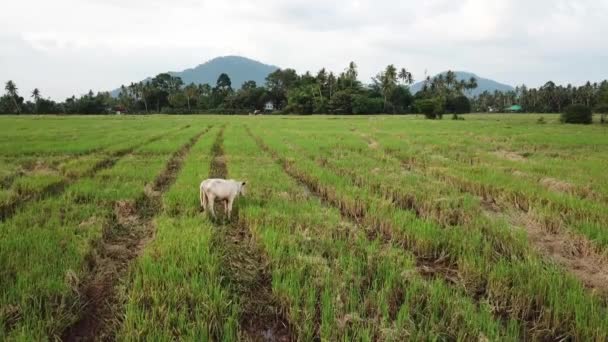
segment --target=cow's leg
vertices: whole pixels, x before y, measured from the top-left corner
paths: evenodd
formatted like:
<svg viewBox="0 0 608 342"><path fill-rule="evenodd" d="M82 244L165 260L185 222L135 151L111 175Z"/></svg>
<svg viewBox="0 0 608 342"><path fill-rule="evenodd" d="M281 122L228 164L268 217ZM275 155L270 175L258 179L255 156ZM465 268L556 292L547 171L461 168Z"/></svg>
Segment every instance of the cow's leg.
<svg viewBox="0 0 608 342"><path fill-rule="evenodd" d="M200 200L200 204L202 212L203 211L205 211L206 207L206 196L205 192L201 186L199 196Z"/></svg>
<svg viewBox="0 0 608 342"><path fill-rule="evenodd" d="M227 207L228 216L231 217L231 214L233 206L234 198L232 197L231 196L227 202L228 209Z"/></svg>
<svg viewBox="0 0 608 342"><path fill-rule="evenodd" d="M208 202L209 210L213 217L216 218L216 215L214 209L214 205L215 199L214 195L210 194L208 194L208 199L207 197Z"/></svg>
<svg viewBox="0 0 608 342"><path fill-rule="evenodd" d="M223 200L224 208L224 217L229 220L230 220L230 214L228 206L228 200Z"/></svg>

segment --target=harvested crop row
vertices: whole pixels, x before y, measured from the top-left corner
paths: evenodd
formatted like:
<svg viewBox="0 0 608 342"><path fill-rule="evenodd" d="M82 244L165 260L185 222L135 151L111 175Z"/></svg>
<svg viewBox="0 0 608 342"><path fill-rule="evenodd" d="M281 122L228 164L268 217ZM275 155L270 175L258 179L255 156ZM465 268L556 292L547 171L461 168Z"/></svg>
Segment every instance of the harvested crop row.
<svg viewBox="0 0 608 342"><path fill-rule="evenodd" d="M239 322L241 334L250 340L263 340L267 335L279 340L294 340L290 335L290 325L283 315L279 301L274 297L271 287L272 278L266 267L267 262L258 244L252 237L247 220L240 216L237 204L232 218L228 217L229 224L218 224L221 233L217 234L216 244L222 249L222 273L226 281L227 286L231 289L241 309ZM224 151L224 129L222 127L212 148L212 158L210 169L209 178L228 178L227 156Z"/></svg>
<svg viewBox="0 0 608 342"><path fill-rule="evenodd" d="M155 239L145 249L132 268L122 296L125 302L125 318L116 336L120 340L236 340L238 335L239 307L222 277L223 257L221 249L217 244L219 231L205 218L199 213L198 183L208 176L212 159L209 152L214 141L212 134L207 134L194 146L173 186L162 196L163 212L155 218L156 230Z"/></svg>
<svg viewBox="0 0 608 342"><path fill-rule="evenodd" d="M527 334L539 338L543 336L597 336L598 332L595 327L606 325L604 311L597 300L588 295L575 280L563 275L559 269L528 258L521 237L515 238L509 234L504 221L495 227L491 222L480 220L474 225L467 224L467 234L462 234L459 229L444 229L439 226L430 225L424 230L409 229L405 231L398 229L402 223L397 222L388 227L388 234L394 238L399 237L396 242L408 246L421 258L428 256L430 260L439 260L458 270L457 277L468 293L477 298L486 298L499 314L519 320L527 324ZM335 185L344 184L346 200L344 207L352 207L357 200L372 203L385 196L380 195L368 196L365 189L374 193L374 187L368 184L380 176L373 176L372 163L368 165L367 158L350 154L333 146L320 148L310 144L306 146L317 155L321 151L331 151L326 158L336 163L340 162L345 163L341 168L351 170L355 169L368 175L368 180L362 182L369 185L358 191L338 176L333 176L315 166L308 165L306 174L318 174L319 179L326 178L326 184L332 184L334 189L325 191L331 196L336 196ZM386 222L395 222L396 217L403 216L402 210L380 207L372 215L385 210L377 227L386 228ZM574 322L574 312L584 312L589 321L573 327L568 331L561 330L570 322ZM560 306L563 310L554 308L552 303L563 302L562 293L569 293L569 297L578 299L568 302L566 307ZM401 175L401 167L392 170L385 165L381 167L387 175ZM407 183L396 183L388 179L383 180L394 188L408 187ZM300 159L296 160L290 159L291 164L301 165L307 164ZM285 154L289 155L289 146L282 145ZM515 287L505 289L503 285L516 283ZM299 141L292 136L289 142ZM465 212L466 216L474 217L473 214ZM346 143L343 139L339 139L341 145ZM377 165L379 160L369 160ZM522 292L525 287L530 293ZM266 132L267 136L273 135Z"/></svg>
<svg viewBox="0 0 608 342"><path fill-rule="evenodd" d="M383 234L377 230L376 212L372 206L362 206L363 210L349 210L349 203L341 190L331 188L322 180L301 169L301 164L279 154L256 137L259 147L270 154L284 172L294 179L305 184L312 193L335 209L316 208L327 216L331 210L335 216L330 222L340 221L340 217L355 222L322 226L317 229L314 224L306 224L307 215L288 212L290 217L297 215L305 220L297 225L314 231L306 237L314 241L306 241L306 245L320 245L322 255L331 258L323 263L332 277L344 276L364 286L357 291L350 288L350 295L343 294L341 286L329 281L319 289L323 296L346 298L357 301L352 291L362 298L367 298L367 305L349 313L333 312L326 305L337 305L326 301L319 302L321 312L327 312L327 316L322 317L323 326L334 333L321 338L340 339L359 331L365 331L369 338L374 339L437 337L460 339L481 338L488 335L492 340L497 338L518 339L519 330L515 321L503 322L492 317L491 308L482 303L477 303L468 298L464 292L444 281L450 274L441 274L445 270L435 264L427 264L411 255L406 248L393 240L399 238L386 228ZM264 230L273 230L274 223L257 212L261 235L265 234ZM367 265L368 269L364 272L353 270L344 274L340 270L345 267L342 262ZM357 317L346 329L340 326L341 320ZM368 288L363 285L369 281L373 283L387 281L380 287ZM325 251L321 248L340 249L339 253ZM289 236L297 236L302 233L293 229ZM349 283L346 279L334 279L339 284ZM453 320L454 317L469 317L467 321ZM282 269L286 268L285 261L279 260ZM260 165L261 158L257 158L256 165ZM271 235L276 239L280 231ZM281 179L273 173L272 179ZM384 264L382 271L375 269ZM389 305L383 304L383 300L388 300ZM351 302L348 307L357 308ZM307 204L303 203L299 206L306 208ZM281 241L290 241L285 236ZM264 172L272 168L267 165ZM345 229L343 225L354 228ZM369 246L362 250L360 246ZM341 332L346 335L334 335Z"/></svg>
<svg viewBox="0 0 608 342"><path fill-rule="evenodd" d="M74 314L79 306L78 295L82 274L87 274L87 268L93 268L98 258L90 252L96 248L91 243L102 240L104 229L109 228L115 211L120 212L129 207L125 200L134 200L140 196L144 185L152 181L169 159L170 154L153 158L140 158L135 150L119 159L110 169L102 169L93 176L81 178L66 188L62 195L41 200L34 205L25 207L9 220L0 224L0 258L3 266L0 270L0 287L2 291L2 310L0 320L7 323L0 325L0 339L15 339L38 340L50 337L59 337L65 327L71 325L77 318ZM171 133L161 139L174 141L176 150L195 133L194 129ZM121 206L114 203L126 203Z"/></svg>
<svg viewBox="0 0 608 342"><path fill-rule="evenodd" d="M10 218L21 208L28 203L59 195L64 191L66 187L73 183L82 177L91 177L101 170L110 168L119 160L124 156L141 147L159 140L172 132L166 132L146 140L116 151L101 160L95 161L84 170L80 164L78 172L72 172L68 169L64 170L65 176L56 175L51 177L46 177L38 179L32 179L32 184L28 186L22 185L15 190L0 206L0 221L4 221ZM78 164L83 161L76 159L70 162ZM82 159L89 159L86 155ZM29 179L23 179L26 183Z"/></svg>
<svg viewBox="0 0 608 342"><path fill-rule="evenodd" d="M467 122L458 122L444 121L433 124L401 118L371 121L366 126L357 126L357 133L367 134L386 148L394 150L407 157L415 157L416 162L423 162L424 158L429 165L452 167L458 164L474 169L491 171L486 177L493 174L493 181L504 186L515 186L519 184L526 184L524 190L546 193L539 181L545 178L551 178L567 182L572 185L568 192L584 198L595 197L588 191L591 187L594 193L604 197L608 196L608 180L605 176L604 156L606 147L605 130L600 125L582 130L574 130L566 125L535 125L532 121L532 116L517 117L500 115L481 119L477 116L469 116ZM515 174L523 179L509 181L509 176Z"/></svg>
<svg viewBox="0 0 608 342"><path fill-rule="evenodd" d="M426 201L426 206L432 206L436 203L439 196L445 198L445 193L451 189L456 189L474 199L477 194L483 199L473 207L467 207L457 208L461 216L473 219L479 225L497 225L496 220L505 221L514 228L521 227L525 230L533 247L549 260L554 261L576 277L589 288L604 295L608 295L608 264L605 256L599 254L591 242L583 237L568 232L561 228L555 219L540 221L534 217L532 213L512 205L507 201L495 201L500 196L488 198L486 194L473 191L471 187L462 187L463 183L455 183L458 178L433 168L418 169L409 163L409 171L426 176L415 184L405 184L406 191L408 198L415 192ZM371 158L369 165L379 164L383 165L380 169L394 173L400 172L400 167L395 160L391 160L394 152L388 152L389 156L382 153L368 152L361 149L354 157L360 161ZM351 171L351 165L343 165L339 167L333 167L334 171L350 176L360 185L367 184L382 193L379 189L381 181L373 176L362 179L356 174ZM398 203L402 196L399 190L396 195L389 195ZM336 159L347 161L346 158L335 158L329 157L335 163ZM435 217L435 220L441 221L441 217ZM459 198L454 195L447 198ZM438 188L442 193L437 195ZM434 184L430 188L427 184Z"/></svg>
<svg viewBox="0 0 608 342"><path fill-rule="evenodd" d="M524 176L520 171L509 168L503 171L492 162L470 164L456 159L432 158L436 155L414 154L407 144L403 149L403 142L395 137L378 138L385 152L401 160L407 168L443 181L462 191L472 193L483 198L485 202L498 204L504 207L513 208L530 214L549 231L561 230L583 235L597 245L599 254L605 254L608 246L608 237L604 232L604 227L608 226L608 207L604 201L595 199L593 195L579 196L576 191L556 191L552 188L568 187L563 182L543 174L533 177ZM580 172L581 167L575 167L577 163L565 163L570 168ZM596 177L593 182L604 184L604 177Z"/></svg>
<svg viewBox="0 0 608 342"><path fill-rule="evenodd" d="M95 249L91 251L90 258L97 258L87 274L81 276L81 283L78 291L83 308L79 320L64 330L61 338L66 341L87 340L111 336L119 322L121 316L116 294L118 282L123 277L132 260L139 256L141 252L153 237L155 232L153 220L156 213L161 207L160 197L173 183L182 167L183 162L192 147L209 128L192 137L189 141L173 154L167 163L163 171L157 176L152 185L142 189L142 194L134 202L122 201L117 202L114 209L114 215L104 230L101 241L95 243Z"/></svg>

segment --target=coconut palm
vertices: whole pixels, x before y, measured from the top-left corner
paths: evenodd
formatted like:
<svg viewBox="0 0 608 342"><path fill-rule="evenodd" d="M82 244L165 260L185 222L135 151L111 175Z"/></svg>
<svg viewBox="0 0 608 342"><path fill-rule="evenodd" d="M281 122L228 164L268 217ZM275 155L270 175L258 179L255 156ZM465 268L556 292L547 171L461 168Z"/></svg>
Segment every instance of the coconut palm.
<svg viewBox="0 0 608 342"><path fill-rule="evenodd" d="M394 89L396 88L397 82L397 70L393 64L389 64L384 71L377 76L377 80L379 81L381 90L384 100L384 108L386 109L389 97L393 94Z"/></svg>
<svg viewBox="0 0 608 342"><path fill-rule="evenodd" d="M39 101L41 97L40 92L38 88L35 88L32 92L32 93L31 97L35 99L33 100L37 102Z"/></svg>
<svg viewBox="0 0 608 342"><path fill-rule="evenodd" d="M350 83L350 87L352 88L354 83L356 80L358 75L357 66L354 61L350 61L349 65L345 71L346 78L348 79Z"/></svg>
<svg viewBox="0 0 608 342"><path fill-rule="evenodd" d="M478 83L476 78L474 77L470 77L468 81L465 85L464 87L467 91L470 97L472 94L472 90L477 88L478 87Z"/></svg>
<svg viewBox="0 0 608 342"><path fill-rule="evenodd" d="M414 80L412 74L404 68L401 68L401 69L399 72L398 76L405 85L409 85L413 84Z"/></svg>
<svg viewBox="0 0 608 342"><path fill-rule="evenodd" d="M197 85L193 83L188 84L184 89L184 94L186 95L187 101L188 110L191 110L191 104L190 99L198 97L199 93ZM255 81L254 83L254 89L255 87Z"/></svg>
<svg viewBox="0 0 608 342"><path fill-rule="evenodd" d="M446 72L445 77L445 82L448 88L450 88L457 83L457 80L456 73L450 70Z"/></svg>
<svg viewBox="0 0 608 342"><path fill-rule="evenodd" d="M329 91L329 96L330 100L332 98L334 85L336 84L336 78L333 72L330 72L327 80Z"/></svg>
<svg viewBox="0 0 608 342"><path fill-rule="evenodd" d="M18 89L15 83L11 80L10 80L5 84L5 89L9 97L11 98L14 105L15 109L18 114L20 113L20 109L19 105L17 101L18 97Z"/></svg>
<svg viewBox="0 0 608 342"><path fill-rule="evenodd" d="M35 88L32 92L31 96L34 100L35 104L35 109L36 115L38 112L38 107L39 101L41 97L41 96L40 92L38 88Z"/></svg>

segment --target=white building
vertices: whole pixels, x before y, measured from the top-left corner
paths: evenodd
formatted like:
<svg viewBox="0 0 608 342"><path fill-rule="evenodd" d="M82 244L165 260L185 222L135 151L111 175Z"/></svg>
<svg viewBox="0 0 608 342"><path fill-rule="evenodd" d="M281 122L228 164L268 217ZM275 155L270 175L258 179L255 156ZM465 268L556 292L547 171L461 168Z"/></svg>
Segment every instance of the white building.
<svg viewBox="0 0 608 342"><path fill-rule="evenodd" d="M272 101L267 101L264 106L264 111L266 112L270 112L274 111L274 105Z"/></svg>

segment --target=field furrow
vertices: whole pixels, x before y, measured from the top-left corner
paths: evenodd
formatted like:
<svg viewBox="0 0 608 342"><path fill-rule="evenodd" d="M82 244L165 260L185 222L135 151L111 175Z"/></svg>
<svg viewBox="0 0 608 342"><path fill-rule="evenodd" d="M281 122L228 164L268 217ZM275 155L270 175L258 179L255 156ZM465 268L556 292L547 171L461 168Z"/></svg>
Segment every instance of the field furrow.
<svg viewBox="0 0 608 342"><path fill-rule="evenodd" d="M399 312L405 314L392 323L389 319L387 328L377 327L381 331L385 329L395 329L393 333L400 332L395 336L407 336L410 332L415 336L441 336L445 338L463 339L488 336L517 340L520 332L516 322L494 316L492 308L472 298L467 298L466 292L451 285L459 280L454 278L455 272L440 260L429 261L409 248L406 242L401 239L392 223L382 218L375 205L354 205L347 194L343 193L344 189L330 186L314 172L310 173L301 168L301 164L292 160L288 155L282 155L268 145L260 138L253 136L260 148L270 154L288 175L305 186L324 203L336 208L344 220L350 221L350 225L359 226L358 239L379 248L377 255L382 259L385 251L391 251L391 254L402 254L410 260L409 270L399 274L393 279L397 298L398 302L391 302L393 312ZM423 310L436 319L435 326L426 326L432 322L426 320L427 316L417 316L422 304L409 301L401 296L419 296L418 300L430 300L434 302ZM391 265L392 259L380 261L396 272L403 272L399 264ZM405 328L402 321L409 314L409 318L414 324L412 332ZM454 316L466 316L472 318L465 324L460 321L450 321ZM382 339L383 334L373 329L373 339ZM412 288L410 282L415 282L419 287ZM388 316L395 318L396 313ZM346 257L355 257L346 253ZM439 297L430 299L435 295ZM367 314L363 312L354 314Z"/></svg>
<svg viewBox="0 0 608 342"><path fill-rule="evenodd" d="M62 334L62 340L67 341L90 340L103 337L113 339L112 335L120 321L121 311L117 296L117 287L121 278L123 278L132 261L139 256L141 252L154 236L155 232L154 216L162 207L161 197L173 183L182 167L183 162L192 147L209 128L192 137L189 141L173 154L162 171L155 179L151 185L146 185L141 194L134 202L124 201L115 202L114 215L105 227L100 241L95 243L95 249L91 251L89 255L98 256L89 272L81 277L78 291L83 308L78 320L64 330Z"/></svg>
<svg viewBox="0 0 608 342"><path fill-rule="evenodd" d="M65 165L64 175L55 175L51 177L40 178L37 182L32 182L31 186L26 186L29 179L24 177L22 184L16 188L0 206L0 222L9 219L19 210L25 205L31 202L42 200L46 198L59 195L71 184L72 184L82 177L92 177L98 172L104 169L111 168L118 160L140 147L159 140L172 132L166 132L148 139L143 142L131 143L128 147L119 149L108 156L96 161L90 164L88 168L82 169L82 161L78 160L71 160L74 163L78 163L80 170L69 170L70 159ZM182 129L188 128L185 125Z"/></svg>
<svg viewBox="0 0 608 342"><path fill-rule="evenodd" d="M336 186L340 184L351 193L338 202L342 210L353 215L360 215L370 211L362 202L372 203L387 199L389 203L380 203L379 208L388 204L394 208L373 209L369 217L378 217L376 213L382 209L386 212L376 224L391 238L399 237L397 242L410 247L421 260L429 260L421 266L432 270L433 265L456 280L474 298L488 300L498 314L525 322L527 334L533 337L546 336L596 336L597 332L591 329L596 323L607 324L604 316L605 310L601 300L585 293L581 286L557 268L546 265L539 260L530 259L529 249L519 235L511 233L506 222L486 217L475 204L475 198L465 198L432 179L404 174L400 164L383 157L371 158L362 153L342 149L338 146L329 146L321 148L306 143L307 151L301 151L295 155L310 155L312 165L306 166L308 172L300 173L304 177L316 173L320 179L325 178L328 185L320 189L328 195L336 197ZM395 219L402 215L399 203L404 198L410 198L404 207L410 211L414 222L422 217L437 222L426 226L426 230L402 229ZM571 308L587 314L592 325L582 323L564 332L563 327L578 321L569 313ZM559 300L564 293L569 293L569 297L579 299L569 303L570 308L560 311L555 305L565 305ZM283 141L281 148L289 155L290 146L300 141L292 136L288 142ZM301 157L288 160L288 165L306 165ZM510 284L511 292L502 289L506 281ZM374 154L376 149L364 146L364 150ZM368 177L353 177L353 170ZM272 137L272 132L265 131L265 136ZM329 167L331 175L321 170ZM346 143L340 139L339 145Z"/></svg>
<svg viewBox="0 0 608 342"><path fill-rule="evenodd" d="M214 143L213 134L207 134L194 146L174 184L162 197L162 212L155 218L156 232L155 238L144 250L131 269L130 276L121 295L125 304L125 318L117 332L116 340L235 340L239 332L239 307L230 288L226 286L222 273L223 261L222 251L217 244L219 230L199 213L198 184L209 174L212 157L209 153Z"/></svg>
<svg viewBox="0 0 608 342"><path fill-rule="evenodd" d="M152 156L139 153L149 147L170 141L174 151L195 133L194 128L172 132L125 154L109 168L103 168L89 177L83 177L67 186L60 196L53 196L24 207L11 218L0 225L0 259L2 266L0 280L2 290L2 320L9 323L0 325L0 336L12 339L41 339L47 336L58 338L65 327L77 320L84 294L80 292L85 277L100 261L114 253L121 253L121 248L104 250L104 255L96 253L104 235L110 232L121 212L129 212L147 184L151 182L170 158L170 152Z"/></svg>
<svg viewBox="0 0 608 342"><path fill-rule="evenodd" d="M600 341L608 340L608 178L605 172L606 128L598 124L580 126L560 124L554 116L540 126L535 115L464 115L465 120L427 120L420 116L274 116L200 115L3 117L0 138L0 341L62 340L159 341ZM232 178L242 186L231 215L227 215L223 200L213 204L218 218L200 206L199 185L206 178Z"/></svg>
<svg viewBox="0 0 608 342"><path fill-rule="evenodd" d="M570 273L577 277L585 286L605 296L608 295L608 260L604 251L584 236L576 233L571 229L564 228L561 219L554 216L546 216L542 219L535 215L533 209L536 205L530 204L525 207L515 204L521 201L496 200L510 196L499 189L493 189L494 196L489 196L487 192L483 191L483 186L476 186L471 183L467 186L460 179L442 171L431 168L419 168L411 159L406 162L396 156L394 152L389 150L386 155L382 153L367 152L361 154L375 154L374 159L384 159L393 157L405 164L409 172L416 172L425 176L427 180L432 179L440 180L440 184L435 184L434 188L455 189L460 192L471 196L480 198L478 205L467 216L467 211L459 207L454 208L447 217L455 217L454 213L460 215L455 221L461 224L469 224L461 216L472 218L479 217L481 213L489 217L491 225L496 225L495 220L507 222L511 229L524 229L530 242L537 251L549 260L557 263ZM415 198L424 198L424 196L414 196L412 191L406 195L400 192L391 193L386 189L382 189L379 183L372 182L371 186L378 192L388 194L398 204L405 202L417 212L432 211L432 206L437 202L432 198L428 198L427 203L417 204ZM360 173L349 172L349 168L335 169L338 173L351 177L357 184L364 185L366 181L361 178ZM431 212L429 216L441 221L443 215ZM376 147L381 146L376 141ZM398 169L395 164L392 169Z"/></svg>
<svg viewBox="0 0 608 342"><path fill-rule="evenodd" d="M496 159L490 159L479 153L467 160L452 155L471 155L457 151L451 154L447 152L427 154L414 153L409 147L399 149L400 144L407 143L392 136L377 139L385 152L402 161L407 169L441 179L455 189L474 194L490 204L495 203L507 208L513 208L528 214L548 231L558 230L583 235L597 246L598 254L606 254L608 239L604 233L604 227L608 226L608 207L602 199L604 195L595 193L605 186L604 176L592 177L584 175L586 182L576 186L568 182L549 176L556 176L544 164L530 167L521 155L513 153L488 152L488 154L504 156L509 160L509 166L497 166ZM572 174L582 172L573 166L579 163L597 169L599 165L594 165L587 161L577 161L567 165L567 169L560 172L561 178L569 169ZM553 166L554 161L543 161ZM560 153L548 151L547 154ZM407 141L406 136L400 135Z"/></svg>
<svg viewBox="0 0 608 342"><path fill-rule="evenodd" d="M252 235L246 218L239 215L239 207L237 203L234 209L234 217L227 217L224 211L219 220L223 223L216 225L221 232L217 236L218 245L223 251L222 269L225 279L237 298L241 310L240 317L240 326L241 332L248 340L262 340L269 338L282 341L295 340L291 335L289 322L284 316L278 300L274 295L271 287L272 279L267 267L267 263L262 250ZM227 163L230 157L224 153L224 129L222 127L212 148L212 160L210 168L209 178L220 178L229 179Z"/></svg>

